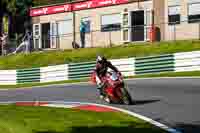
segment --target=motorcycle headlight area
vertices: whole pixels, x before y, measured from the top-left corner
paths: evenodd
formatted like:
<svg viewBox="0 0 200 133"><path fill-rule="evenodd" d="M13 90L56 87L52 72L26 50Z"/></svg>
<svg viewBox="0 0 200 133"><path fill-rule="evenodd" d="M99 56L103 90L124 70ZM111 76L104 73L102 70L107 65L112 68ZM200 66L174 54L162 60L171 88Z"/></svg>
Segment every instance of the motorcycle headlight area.
<svg viewBox="0 0 200 133"><path fill-rule="evenodd" d="M110 78L114 81L118 80L118 77L116 73L112 73L111 77Z"/></svg>

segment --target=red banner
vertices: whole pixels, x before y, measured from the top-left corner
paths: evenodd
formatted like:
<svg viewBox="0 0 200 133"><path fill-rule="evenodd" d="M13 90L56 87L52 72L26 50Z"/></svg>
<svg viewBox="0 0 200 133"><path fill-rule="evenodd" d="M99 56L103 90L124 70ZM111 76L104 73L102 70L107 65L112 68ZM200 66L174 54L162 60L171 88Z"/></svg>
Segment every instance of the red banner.
<svg viewBox="0 0 200 133"><path fill-rule="evenodd" d="M49 7L45 7L37 9L31 9L30 14L30 16L36 16L45 15L58 13L67 12L71 11L71 5L69 4L64 4L66 5L53 6Z"/></svg>
<svg viewBox="0 0 200 133"><path fill-rule="evenodd" d="M72 10L77 11L75 10L80 10L92 8L95 8L95 3L91 0L89 1L77 3L74 3L72 6Z"/></svg>
<svg viewBox="0 0 200 133"><path fill-rule="evenodd" d="M114 5L119 4L128 3L128 0L92 0L95 1L96 5L96 7L101 7Z"/></svg>
<svg viewBox="0 0 200 133"><path fill-rule="evenodd" d="M68 12L74 10L74 11L86 9L101 7L110 6L118 4L121 4L128 3L128 0L88 0L90 1L81 2L72 4L68 4L56 6L45 7L41 8L31 9L30 14L30 16L36 16L52 14L64 12Z"/></svg>

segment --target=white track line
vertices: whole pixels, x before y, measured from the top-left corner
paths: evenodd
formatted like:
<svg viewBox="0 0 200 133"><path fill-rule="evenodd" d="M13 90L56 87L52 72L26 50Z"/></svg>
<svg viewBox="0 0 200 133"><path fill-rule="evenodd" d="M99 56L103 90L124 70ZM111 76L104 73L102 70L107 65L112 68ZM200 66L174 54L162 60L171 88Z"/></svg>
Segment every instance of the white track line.
<svg viewBox="0 0 200 133"><path fill-rule="evenodd" d="M149 118L133 112L123 109L110 106L97 104L92 104L95 105L105 107L120 111L121 112L125 113L138 118L150 123L153 125L154 125L171 133L181 133L181 132L176 130L176 129L169 127L163 124L153 120Z"/></svg>

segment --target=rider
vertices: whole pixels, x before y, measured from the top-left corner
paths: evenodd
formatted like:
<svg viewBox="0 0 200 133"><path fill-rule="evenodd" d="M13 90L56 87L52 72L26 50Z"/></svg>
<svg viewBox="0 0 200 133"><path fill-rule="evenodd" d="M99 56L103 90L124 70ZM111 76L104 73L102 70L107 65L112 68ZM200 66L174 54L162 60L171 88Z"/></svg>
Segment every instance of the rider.
<svg viewBox="0 0 200 133"><path fill-rule="evenodd" d="M102 83L102 77L104 77L108 69L109 68L116 72L116 73L120 73L118 69L114 66L112 65L110 61L109 61L103 56L98 55L96 61L96 70L95 68L96 76L96 80L98 88L96 89L99 89L100 94L100 98L103 98L104 96L103 90L105 86L104 87L104 83Z"/></svg>

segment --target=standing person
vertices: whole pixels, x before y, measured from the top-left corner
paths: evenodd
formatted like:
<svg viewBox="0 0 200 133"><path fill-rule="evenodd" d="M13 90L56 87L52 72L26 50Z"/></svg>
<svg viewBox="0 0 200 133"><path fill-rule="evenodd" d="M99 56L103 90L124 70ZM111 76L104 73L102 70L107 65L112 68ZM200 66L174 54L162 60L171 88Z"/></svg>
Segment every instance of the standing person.
<svg viewBox="0 0 200 133"><path fill-rule="evenodd" d="M1 52L2 55L2 48L3 50L2 45L3 47L2 42L3 38L1 37L3 37L3 33L0 33L0 40Z"/></svg>
<svg viewBox="0 0 200 133"><path fill-rule="evenodd" d="M85 38L86 26L84 22L82 21L84 20L81 20L80 29L80 33L81 43L81 47L84 48L85 46Z"/></svg>
<svg viewBox="0 0 200 133"><path fill-rule="evenodd" d="M4 55L5 53L4 54L5 50L4 52L4 47L6 44L7 35L4 33L3 32L0 38L0 40L1 44L0 42L1 46L1 54Z"/></svg>
<svg viewBox="0 0 200 133"><path fill-rule="evenodd" d="M26 29L26 36L25 34L27 42L26 49L26 53L30 53L31 44L31 40L32 34L30 30L28 29Z"/></svg>

